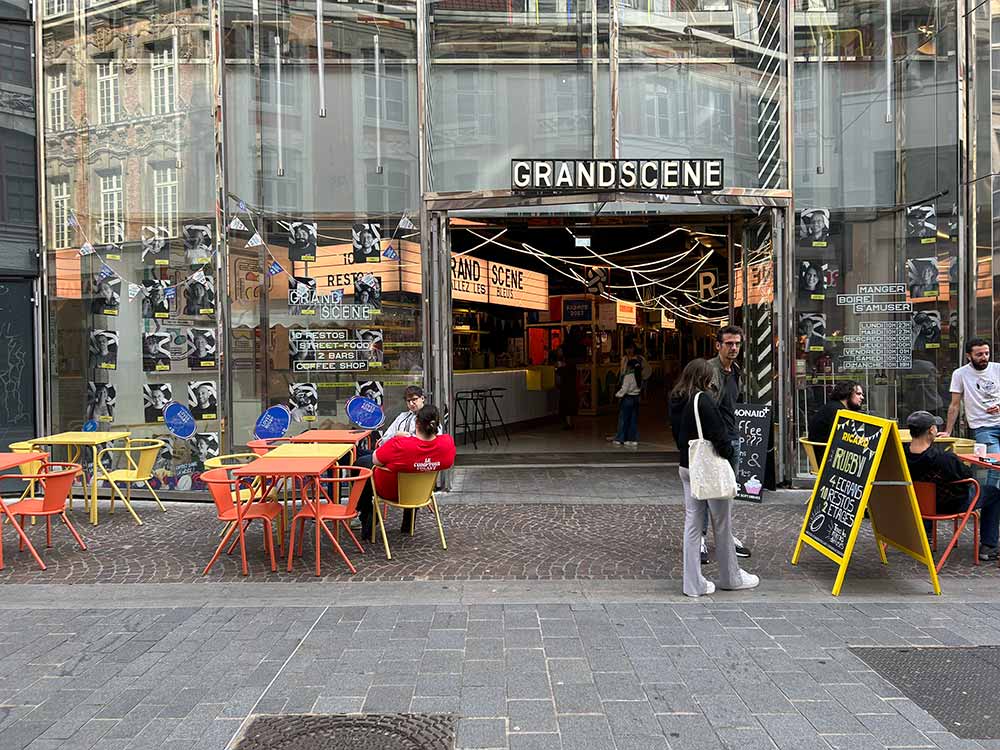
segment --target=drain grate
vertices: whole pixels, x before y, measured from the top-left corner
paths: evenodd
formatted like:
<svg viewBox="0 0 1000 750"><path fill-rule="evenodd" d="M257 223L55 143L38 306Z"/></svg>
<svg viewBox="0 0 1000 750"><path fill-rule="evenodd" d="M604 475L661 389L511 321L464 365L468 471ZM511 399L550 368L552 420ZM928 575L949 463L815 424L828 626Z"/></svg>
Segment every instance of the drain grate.
<svg viewBox="0 0 1000 750"><path fill-rule="evenodd" d="M259 716L252 721L237 746L237 750L369 750L454 750L456 716L445 714L362 714L358 715L307 715Z"/></svg>
<svg viewBox="0 0 1000 750"><path fill-rule="evenodd" d="M1000 645L957 648L854 648L850 650L911 700L930 714L954 735L962 739L1000 740Z"/></svg>

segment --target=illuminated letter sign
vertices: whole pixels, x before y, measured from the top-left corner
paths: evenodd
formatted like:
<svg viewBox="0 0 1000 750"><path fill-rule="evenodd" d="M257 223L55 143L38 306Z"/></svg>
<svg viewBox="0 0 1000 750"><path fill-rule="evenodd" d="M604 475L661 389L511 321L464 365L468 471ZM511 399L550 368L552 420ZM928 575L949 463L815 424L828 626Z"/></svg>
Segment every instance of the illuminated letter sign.
<svg viewBox="0 0 1000 750"><path fill-rule="evenodd" d="M595 190L613 190L679 193L697 193L721 190L724 186L724 161L719 159L602 160L584 159L575 160L513 159L511 163L511 189L515 192L583 192Z"/></svg>

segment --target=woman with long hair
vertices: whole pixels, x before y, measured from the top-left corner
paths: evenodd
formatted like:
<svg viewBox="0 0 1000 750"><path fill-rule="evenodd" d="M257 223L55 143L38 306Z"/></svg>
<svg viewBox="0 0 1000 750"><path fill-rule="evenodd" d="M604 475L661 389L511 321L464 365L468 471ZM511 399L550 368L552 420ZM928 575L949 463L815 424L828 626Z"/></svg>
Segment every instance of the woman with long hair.
<svg viewBox="0 0 1000 750"><path fill-rule="evenodd" d="M720 457L730 459L734 450L717 405L709 390L712 379L712 368L705 359L695 359L687 364L671 392L669 407L671 424L679 452L680 474L685 499L685 520L683 550L683 593L695 597L714 593L716 585L702 576L700 554L704 514L710 510L720 569L720 588L728 590L749 589L759 585L759 578L740 569L732 541L731 499L696 500L691 495L688 442L699 438L694 405L701 423L703 437L711 442Z"/></svg>

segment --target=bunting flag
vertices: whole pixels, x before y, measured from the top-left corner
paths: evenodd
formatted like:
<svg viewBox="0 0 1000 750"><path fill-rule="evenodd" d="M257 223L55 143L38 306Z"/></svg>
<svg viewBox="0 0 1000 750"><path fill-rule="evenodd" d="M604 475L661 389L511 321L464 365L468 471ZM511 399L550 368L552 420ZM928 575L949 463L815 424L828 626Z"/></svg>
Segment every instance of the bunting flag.
<svg viewBox="0 0 1000 750"><path fill-rule="evenodd" d="M384 257L390 260L399 260L399 255L397 251L389 244L383 254Z"/></svg>
<svg viewBox="0 0 1000 750"><path fill-rule="evenodd" d="M101 281L112 277L116 275L115 270L106 264L102 264L99 272L98 277Z"/></svg>
<svg viewBox="0 0 1000 750"><path fill-rule="evenodd" d="M190 276L190 279L196 282L201 283L206 282L206 276L203 270L200 269Z"/></svg>
<svg viewBox="0 0 1000 750"><path fill-rule="evenodd" d="M141 293L143 289L141 285L129 282L128 287L128 297L130 301L134 301L137 296Z"/></svg>
<svg viewBox="0 0 1000 750"><path fill-rule="evenodd" d="M341 304L343 301L344 289L337 289L335 290L331 290L330 294L333 304Z"/></svg>
<svg viewBox="0 0 1000 750"><path fill-rule="evenodd" d="M406 230L416 229L416 227L405 213L401 218L398 224L398 228Z"/></svg>
<svg viewBox="0 0 1000 750"><path fill-rule="evenodd" d="M229 224L229 228L233 230L240 231L247 231L247 228L240 218L239 216L234 216Z"/></svg>
<svg viewBox="0 0 1000 750"><path fill-rule="evenodd" d="M166 299L170 300L176 298L176 286L166 286L164 290L164 294Z"/></svg>
<svg viewBox="0 0 1000 750"><path fill-rule="evenodd" d="M247 212L247 206L244 200L241 199L239 202L239 210L242 212Z"/></svg>
<svg viewBox="0 0 1000 750"><path fill-rule="evenodd" d="M86 256L95 253L95 250L93 246L89 241L85 241L79 251L79 256Z"/></svg>
<svg viewBox="0 0 1000 750"><path fill-rule="evenodd" d="M75 215L73 212L70 212L67 221L67 225L71 227L79 227L79 224Z"/></svg>
<svg viewBox="0 0 1000 750"><path fill-rule="evenodd" d="M268 275L273 277L283 272L284 270L278 261L274 260L268 268Z"/></svg>
<svg viewBox="0 0 1000 750"><path fill-rule="evenodd" d="M262 239L259 233L255 232L252 236L247 242L246 247L256 247L264 244Z"/></svg>

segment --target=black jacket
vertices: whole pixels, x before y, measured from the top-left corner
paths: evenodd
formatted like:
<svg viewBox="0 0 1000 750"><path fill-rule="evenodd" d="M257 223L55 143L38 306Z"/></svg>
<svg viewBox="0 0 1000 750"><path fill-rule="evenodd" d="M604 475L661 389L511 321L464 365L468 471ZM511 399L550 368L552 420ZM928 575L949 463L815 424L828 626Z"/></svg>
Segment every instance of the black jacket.
<svg viewBox="0 0 1000 750"><path fill-rule="evenodd" d="M688 444L690 440L698 438L697 428L694 411L694 398L674 398L670 399L669 410L671 425L680 455L680 467L689 468ZM703 436L712 442L719 455L728 460L733 456L733 448L723 418L715 401L708 392L704 392L698 403Z"/></svg>
<svg viewBox="0 0 1000 750"><path fill-rule="evenodd" d="M953 453L944 451L933 445L923 452L916 454L910 452L910 444L904 445L904 452L911 476L912 481L930 482L936 485L936 509L939 514L962 513L968 506L971 484L954 485L950 483L973 476L972 471Z"/></svg>
<svg viewBox="0 0 1000 750"><path fill-rule="evenodd" d="M842 409L847 408L840 401L834 400L829 400L817 411L809 421L808 426L808 438L810 442L827 443L834 426L837 412Z"/></svg>

